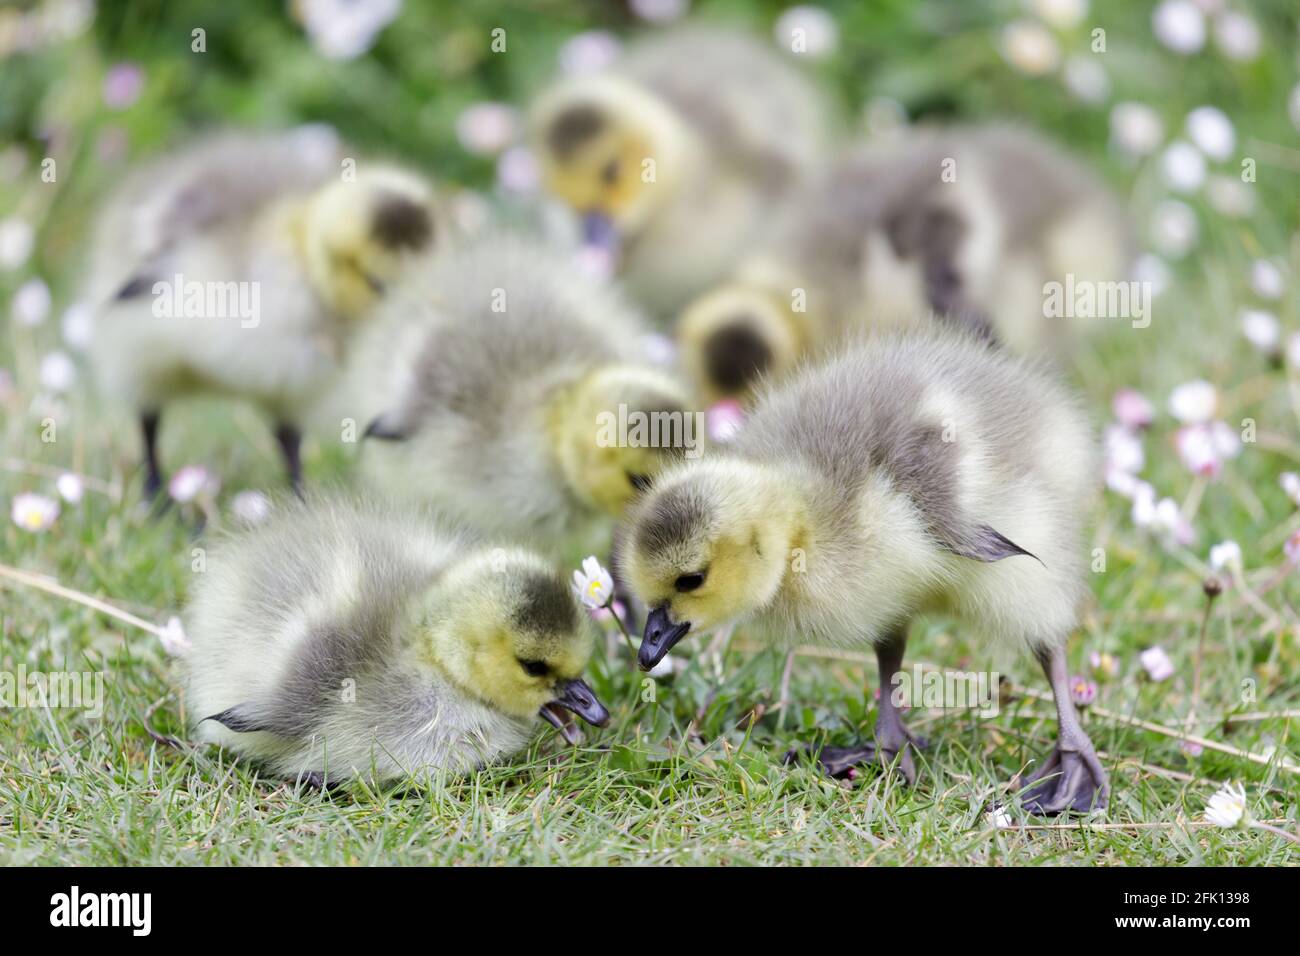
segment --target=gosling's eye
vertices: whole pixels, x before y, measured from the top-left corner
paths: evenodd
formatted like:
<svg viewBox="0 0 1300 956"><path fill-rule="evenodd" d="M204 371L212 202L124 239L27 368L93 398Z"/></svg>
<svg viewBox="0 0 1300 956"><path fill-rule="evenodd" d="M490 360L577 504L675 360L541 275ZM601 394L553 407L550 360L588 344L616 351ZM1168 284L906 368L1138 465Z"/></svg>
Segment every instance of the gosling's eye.
<svg viewBox="0 0 1300 956"><path fill-rule="evenodd" d="M545 661L537 660L527 660L519 659L519 663L530 676L537 677L543 677L547 675L549 671L549 667Z"/></svg>
<svg viewBox="0 0 1300 956"><path fill-rule="evenodd" d="M629 483L639 492L643 492L649 489L652 483L652 479L647 475L628 472L627 476Z"/></svg>
<svg viewBox="0 0 1300 956"><path fill-rule="evenodd" d="M706 572L698 572L679 576L674 583L675 590L682 593L693 591L699 588L704 583Z"/></svg>
<svg viewBox="0 0 1300 956"><path fill-rule="evenodd" d="M601 168L600 177L602 182L608 185L612 185L616 183L620 174L620 163L618 159L612 159Z"/></svg>

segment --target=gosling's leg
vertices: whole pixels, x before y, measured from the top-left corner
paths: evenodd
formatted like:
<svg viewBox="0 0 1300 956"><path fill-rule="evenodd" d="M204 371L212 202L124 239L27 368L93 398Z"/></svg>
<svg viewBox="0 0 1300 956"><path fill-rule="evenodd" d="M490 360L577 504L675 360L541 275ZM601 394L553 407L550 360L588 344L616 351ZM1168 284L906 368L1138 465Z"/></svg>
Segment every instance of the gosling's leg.
<svg viewBox="0 0 1300 956"><path fill-rule="evenodd" d="M1096 755L1092 742L1081 726L1069 692L1067 664L1064 646L1039 649L1037 656L1052 687L1058 715L1058 742L1050 758L1030 780L1035 785L1023 795L1023 806L1032 814L1049 816L1071 811L1084 813L1106 807L1109 794L1108 777Z"/></svg>
<svg viewBox="0 0 1300 956"><path fill-rule="evenodd" d="M292 489L298 497L302 498L302 471L300 454L301 434L297 427L286 423L281 423L276 427L275 436L281 450Z"/></svg>
<svg viewBox="0 0 1300 956"><path fill-rule="evenodd" d="M907 626L903 625L890 633L876 648L880 686L879 714L877 719L874 742L865 742L849 747L823 747L818 758L825 771L833 777L844 777L855 765L877 761L886 766L895 765L909 783L915 783L916 774L912 753L913 748L922 746L922 742L911 734L904 725L901 713L893 701L894 678L901 668L907 640Z"/></svg>
<svg viewBox="0 0 1300 956"><path fill-rule="evenodd" d="M909 784L915 784L916 774L911 751L919 743L904 725L901 713L893 699L894 679L901 668L907 640L907 627L901 627L892 632L876 649L880 682L879 712L875 730L878 761L887 766L897 760L897 766Z"/></svg>
<svg viewBox="0 0 1300 956"><path fill-rule="evenodd" d="M157 452L157 437L161 413L157 411L148 411L141 414L140 423L144 449L144 459L145 475L143 491L145 501L151 505L157 500L163 485L163 478L159 464Z"/></svg>

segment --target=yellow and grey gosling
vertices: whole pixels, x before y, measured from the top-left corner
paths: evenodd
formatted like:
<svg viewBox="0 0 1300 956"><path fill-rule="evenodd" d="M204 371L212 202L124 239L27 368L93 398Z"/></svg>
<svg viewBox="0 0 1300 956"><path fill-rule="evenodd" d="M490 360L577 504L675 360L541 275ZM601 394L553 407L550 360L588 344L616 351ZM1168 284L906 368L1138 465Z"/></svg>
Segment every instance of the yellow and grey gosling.
<svg viewBox="0 0 1300 956"><path fill-rule="evenodd" d="M170 401L197 392L225 394L250 400L272 418L293 484L300 481L299 446L303 422L334 382L358 322L398 276L442 243L431 186L412 173L387 165L344 166L329 133L310 129L276 133L221 133L141 167L108 199L94 235L90 297L96 310L93 351L100 387L139 414L144 439L147 497L155 497L163 481L155 446L161 413Z"/></svg>
<svg viewBox="0 0 1300 956"><path fill-rule="evenodd" d="M360 402L371 404L362 471L387 494L423 500L480 528L516 538L550 542L608 522L674 457L693 453L702 437L682 386L644 359L640 318L615 288L582 275L569 258L522 237L490 236L448 255L391 299L368 339L354 390ZM619 435L618 424L658 421L664 427Z"/></svg>
<svg viewBox="0 0 1300 956"><path fill-rule="evenodd" d="M726 280L684 309L678 328L684 365L706 397L746 397L760 374L778 378L796 366L799 359L859 333L926 327L937 318L970 327L1019 353L1067 353L1087 324L1045 314L1045 284L1126 280L1134 251L1128 224L1116 199L1090 170L1041 137L1019 128L997 125L916 131L849 151L791 200L769 238Z"/></svg>
<svg viewBox="0 0 1300 956"><path fill-rule="evenodd" d="M633 296L661 317L670 317L688 300L724 276L755 237L777 203L823 159L827 110L818 92L795 64L770 44L742 32L698 27L685 27L633 43L609 71L567 78L545 92L533 106L530 127L547 189L583 217L588 241L617 247L620 272Z"/></svg>
<svg viewBox="0 0 1300 956"><path fill-rule="evenodd" d="M929 612L951 614L996 644L1030 650L1041 662L1057 698L1060 740L1027 804L1035 812L1052 813L1107 803L1107 778L1070 702L1064 646L1085 596L1083 518L1098 482L1092 435L1075 399L1053 378L1026 362L964 333L940 330L906 336L880 336L803 370L763 394L737 441L707 458L673 468L631 510L620 535L619 561L629 588L651 608L638 662L650 669L684 634L750 618L778 639L875 648L880 668L881 703L873 747L822 751L823 762L835 772L874 750L914 778L909 735L891 698L912 617Z"/></svg>
<svg viewBox="0 0 1300 956"><path fill-rule="evenodd" d="M334 783L354 776L382 781L433 772L465 772L508 756L525 746L541 716L575 740L565 708L600 726L609 716L581 677L593 647L591 628L569 585L539 557L527 551L492 547L419 511L326 499L281 504L270 522L214 546L184 618L192 646L187 655L187 707L200 740L216 742L284 777Z"/></svg>

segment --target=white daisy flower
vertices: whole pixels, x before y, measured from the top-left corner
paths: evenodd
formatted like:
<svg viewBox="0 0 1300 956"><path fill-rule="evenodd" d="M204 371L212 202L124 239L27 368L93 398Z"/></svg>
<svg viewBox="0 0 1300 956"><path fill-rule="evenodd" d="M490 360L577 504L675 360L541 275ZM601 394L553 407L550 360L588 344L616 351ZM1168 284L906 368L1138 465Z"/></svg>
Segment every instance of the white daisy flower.
<svg viewBox="0 0 1300 956"><path fill-rule="evenodd" d="M1204 815L1207 822L1223 828L1234 828L1248 826L1250 821L1244 788L1241 784L1226 783L1208 801Z"/></svg>
<svg viewBox="0 0 1300 956"><path fill-rule="evenodd" d="M1279 483L1281 487L1296 506L1300 508L1300 474L1293 472L1285 472L1280 475Z"/></svg>
<svg viewBox="0 0 1300 956"><path fill-rule="evenodd" d="M1266 259L1253 261L1251 271L1251 285L1256 294L1262 298L1272 300L1280 299L1283 294L1285 286L1283 275L1281 270L1276 263Z"/></svg>
<svg viewBox="0 0 1300 956"><path fill-rule="evenodd" d="M42 387L51 392L61 394L70 390L76 380L76 365L66 353L56 350L45 355L41 360L38 375Z"/></svg>
<svg viewBox="0 0 1300 956"><path fill-rule="evenodd" d="M1281 326L1275 315L1265 310L1245 309L1240 314L1240 322L1243 334L1255 349L1266 355L1273 355L1277 350L1281 340Z"/></svg>
<svg viewBox="0 0 1300 956"><path fill-rule="evenodd" d="M1235 132L1232 122L1222 110L1212 106L1202 106L1193 110L1188 114L1185 125L1188 135L1197 148L1208 157L1217 161L1227 160L1232 154L1235 148Z"/></svg>
<svg viewBox="0 0 1300 956"><path fill-rule="evenodd" d="M808 6L796 6L788 9L778 18L774 30L776 40L783 50L814 59L824 58L834 53L839 43L839 31L837 23L830 13L820 7Z"/></svg>
<svg viewBox="0 0 1300 956"><path fill-rule="evenodd" d="M1173 664L1167 653L1160 646L1154 646L1145 650L1139 654L1140 661L1151 680L1158 682L1164 681L1173 676L1175 669Z"/></svg>
<svg viewBox="0 0 1300 956"><path fill-rule="evenodd" d="M1167 147L1161 158L1161 167L1165 182L1172 189L1179 192L1195 192L1204 184L1207 168L1204 156L1195 146L1183 141L1175 141Z"/></svg>
<svg viewBox="0 0 1300 956"><path fill-rule="evenodd" d="M35 493L22 493L14 496L11 507L11 518L14 524L28 532L43 533L53 526L60 513L60 507L57 500Z"/></svg>
<svg viewBox="0 0 1300 956"><path fill-rule="evenodd" d="M496 155L512 144L518 134L519 120L517 111L507 104L496 102L482 102L466 108L457 119L455 126L458 141L467 152L482 156Z"/></svg>
<svg viewBox="0 0 1300 956"><path fill-rule="evenodd" d="M1180 385L1172 390L1169 401L1169 412L1179 421L1185 424L1196 424L1208 422L1213 418L1218 404L1217 390L1212 384L1204 380L1194 380Z"/></svg>
<svg viewBox="0 0 1300 956"><path fill-rule="evenodd" d="M1241 549L1237 542L1231 540L1227 540L1211 547L1209 554L1209 564L1215 571L1232 570L1239 570L1242 566L1243 557Z"/></svg>
<svg viewBox="0 0 1300 956"><path fill-rule="evenodd" d="M1116 104L1111 110L1109 122L1112 141L1121 151L1134 155L1146 155L1158 148L1164 137L1164 125L1158 113L1147 104L1127 101Z"/></svg>
<svg viewBox="0 0 1300 956"><path fill-rule="evenodd" d="M1032 12L1051 26L1061 29L1068 29L1079 24L1088 13L1088 0L1031 0L1030 5Z"/></svg>
<svg viewBox="0 0 1300 956"><path fill-rule="evenodd" d="M1199 51L1204 45L1206 37L1206 27L1203 14L1191 0L1164 0L1154 11L1152 17L1153 32L1161 44L1176 53L1187 55Z"/></svg>
<svg viewBox="0 0 1300 956"><path fill-rule="evenodd" d="M22 284L14 293L11 303L11 314L15 322L26 327L34 327L43 323L49 312L51 303L51 293L46 283L41 278L31 278Z"/></svg>
<svg viewBox="0 0 1300 956"><path fill-rule="evenodd" d="M190 649L192 645L185 633L181 619L177 616L172 616L160 630L159 639L166 653L170 656L184 656Z"/></svg>
<svg viewBox="0 0 1300 956"><path fill-rule="evenodd" d="M33 249L35 237L33 227L26 221L15 216L0 220L0 269L13 270L20 268L27 262Z"/></svg>
<svg viewBox="0 0 1300 956"><path fill-rule="evenodd" d="M603 608L612 600L614 584L612 576L600 563L596 556L588 556L583 563L582 570L575 570L573 574L573 590L585 606L591 609Z"/></svg>
<svg viewBox="0 0 1300 956"><path fill-rule="evenodd" d="M1246 14L1233 10L1226 10L1215 17L1214 30L1216 45L1227 58L1241 62L1252 61L1258 57L1261 44L1260 30L1255 20Z"/></svg>
<svg viewBox="0 0 1300 956"><path fill-rule="evenodd" d="M56 489L65 502L72 504L80 503L84 493L84 488L82 480L78 475L71 473L64 473L56 480Z"/></svg>
<svg viewBox="0 0 1300 956"><path fill-rule="evenodd" d="M217 480L203 466L185 465L174 473L168 483L168 491L171 498L179 503L186 503L192 501L202 493L215 493L218 486Z"/></svg>
<svg viewBox="0 0 1300 956"><path fill-rule="evenodd" d="M1002 31L1000 47L1004 59L1015 69L1029 76L1042 76L1055 70L1060 63L1061 51L1056 39L1049 30L1039 23L1028 20L1018 20L1008 24Z"/></svg>
<svg viewBox="0 0 1300 956"><path fill-rule="evenodd" d="M618 57L622 48L621 41L611 32L600 30L593 30L576 34L562 46L559 52L559 60L561 71L568 74L584 74L598 72L609 67Z"/></svg>

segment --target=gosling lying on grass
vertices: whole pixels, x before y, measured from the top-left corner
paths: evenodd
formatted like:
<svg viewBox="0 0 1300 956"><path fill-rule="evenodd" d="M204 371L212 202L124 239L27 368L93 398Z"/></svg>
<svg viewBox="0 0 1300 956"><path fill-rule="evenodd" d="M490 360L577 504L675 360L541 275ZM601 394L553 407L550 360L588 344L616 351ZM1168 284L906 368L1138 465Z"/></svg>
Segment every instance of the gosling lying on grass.
<svg viewBox="0 0 1300 956"><path fill-rule="evenodd" d="M281 133L221 134L149 164L130 176L106 203L94 239L91 299L96 309L93 352L102 389L138 412L143 437L146 498L155 498L164 480L157 453L158 427L164 407L175 399L197 392L223 393L251 400L271 417L294 488L301 480L299 453L303 421L334 379L356 323L405 267L432 248L436 232L432 190L420 178L399 169L362 163L353 179L344 179L334 142L318 130Z"/></svg>
<svg viewBox="0 0 1300 956"><path fill-rule="evenodd" d="M685 308L678 327L684 365L706 398L745 397L761 372L777 378L794 368L800 358L857 333L924 327L936 319L967 327L1025 355L1042 350L1066 353L1090 322L1045 314L1046 282L1102 282L1126 279L1133 251L1128 226L1116 199L1090 170L1049 142L1019 127L994 126L915 131L849 151L796 194L771 234L731 277Z"/></svg>
<svg viewBox="0 0 1300 956"><path fill-rule="evenodd" d="M284 504L269 523L214 547L185 617L189 637L187 705L200 739L220 744L284 777L334 783L354 775L384 781L428 771L467 772L523 748L541 716L575 741L564 707L600 727L609 715L580 677L592 650L590 626L569 586L540 558L526 551L491 548L422 514L344 501Z"/></svg>
<svg viewBox="0 0 1300 956"><path fill-rule="evenodd" d="M588 241L615 251L621 273L634 297L665 317L726 273L783 196L823 158L826 110L817 91L800 70L769 43L740 32L690 26L635 42L608 71L571 77L542 94L532 112L532 135L548 190L583 216Z"/></svg>
<svg viewBox="0 0 1300 956"><path fill-rule="evenodd" d="M366 346L355 392L382 409L365 431L372 440L363 451L363 471L388 494L417 498L493 533L551 542L575 534L575 527L607 525L671 458L691 451L684 444L701 442L683 387L647 362L640 348L643 330L636 313L614 289L580 274L569 259L521 237L488 237L445 257L386 304ZM619 435L608 427L623 408L628 419L656 415L671 427Z"/></svg>
<svg viewBox="0 0 1300 956"><path fill-rule="evenodd" d="M821 751L821 760L833 774L873 754L915 780L912 740L891 697L912 617L929 612L951 613L993 641L1029 650L1039 659L1057 699L1059 744L1024 800L1031 812L1047 814L1106 806L1108 780L1068 696L1065 645L1083 598L1082 518L1097 481L1092 437L1076 402L1053 378L965 333L934 332L909 338L883 336L802 371L765 393L734 445L666 472L631 509L620 539L620 563L631 590L651 608L638 660L650 669L689 631L705 631L739 619L753 619L779 639L843 646L870 644L877 652L881 690L874 745Z"/></svg>

